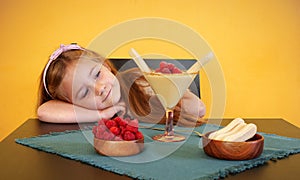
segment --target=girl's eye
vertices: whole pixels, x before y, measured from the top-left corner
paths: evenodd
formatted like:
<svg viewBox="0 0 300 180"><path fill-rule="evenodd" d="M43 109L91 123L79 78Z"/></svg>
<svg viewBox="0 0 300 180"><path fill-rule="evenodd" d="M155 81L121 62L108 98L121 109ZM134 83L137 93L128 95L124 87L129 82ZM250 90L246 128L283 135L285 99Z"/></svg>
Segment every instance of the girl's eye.
<svg viewBox="0 0 300 180"><path fill-rule="evenodd" d="M98 71L95 76L95 78L98 78L100 75L100 71Z"/></svg>
<svg viewBox="0 0 300 180"><path fill-rule="evenodd" d="M89 91L88 87L84 92L82 96L82 99L86 97L88 95Z"/></svg>

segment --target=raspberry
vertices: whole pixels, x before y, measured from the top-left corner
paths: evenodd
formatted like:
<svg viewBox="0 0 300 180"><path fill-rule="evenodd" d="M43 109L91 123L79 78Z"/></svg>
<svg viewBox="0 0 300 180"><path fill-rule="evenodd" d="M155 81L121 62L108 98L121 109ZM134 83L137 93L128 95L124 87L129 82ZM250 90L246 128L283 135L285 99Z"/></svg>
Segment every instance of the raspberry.
<svg viewBox="0 0 300 180"><path fill-rule="evenodd" d="M114 140L117 141L122 141L124 139L120 136L115 136Z"/></svg>
<svg viewBox="0 0 300 180"><path fill-rule="evenodd" d="M93 127L92 132L94 134L95 138L106 140L120 141L125 140L129 141L138 139L142 139L144 137L142 133L138 131L138 129L139 123L137 119L131 119L128 117L124 118L120 117L116 117L114 118L109 120L107 119L103 119L99 120L97 125Z"/></svg>
<svg viewBox="0 0 300 180"><path fill-rule="evenodd" d="M124 120L127 122L130 122L132 120L128 117L127 116Z"/></svg>
<svg viewBox="0 0 300 180"><path fill-rule="evenodd" d="M109 132L105 131L103 134L103 138L100 139L109 140L113 140L114 136L111 132Z"/></svg>
<svg viewBox="0 0 300 180"><path fill-rule="evenodd" d="M110 132L112 132L115 136L116 134L116 136L120 134L120 128L114 126L110 128Z"/></svg>
<svg viewBox="0 0 300 180"><path fill-rule="evenodd" d="M138 131L138 128L130 125L127 125L125 129L127 131L129 131L135 133Z"/></svg>
<svg viewBox="0 0 300 180"><path fill-rule="evenodd" d="M160 68L156 68L158 69L155 69L155 72L160 72Z"/></svg>
<svg viewBox="0 0 300 180"><path fill-rule="evenodd" d="M122 120L119 122L119 126L126 127L128 123L128 122L124 120Z"/></svg>
<svg viewBox="0 0 300 180"><path fill-rule="evenodd" d="M96 132L95 135L95 137L99 139L103 139L103 132Z"/></svg>
<svg viewBox="0 0 300 180"><path fill-rule="evenodd" d="M138 127L139 123L137 119L135 119L130 121L129 120L128 125L135 127Z"/></svg>
<svg viewBox="0 0 300 180"><path fill-rule="evenodd" d="M160 63L160 69L167 68L168 68L168 63L164 61L163 61L161 62Z"/></svg>
<svg viewBox="0 0 300 180"><path fill-rule="evenodd" d="M120 134L123 135L125 133L126 129L126 127L120 126Z"/></svg>
<svg viewBox="0 0 300 180"><path fill-rule="evenodd" d="M167 74L171 74L171 71L167 68L163 68L159 71L162 73Z"/></svg>
<svg viewBox="0 0 300 180"><path fill-rule="evenodd" d="M98 125L105 125L105 122L108 120L102 119L98 121Z"/></svg>
<svg viewBox="0 0 300 180"><path fill-rule="evenodd" d="M135 134L129 131L125 131L124 136L123 134L123 139L128 141L135 140Z"/></svg>
<svg viewBox="0 0 300 180"><path fill-rule="evenodd" d="M182 71L173 64L172 63L168 63L164 61L163 60L160 64L160 67L155 70L155 72L158 72L166 74L177 73L181 73Z"/></svg>
<svg viewBox="0 0 300 180"><path fill-rule="evenodd" d="M102 133L106 131L107 129L108 128L104 125L100 125L98 126L97 126L96 130L98 131L96 132L101 132Z"/></svg>
<svg viewBox="0 0 300 180"><path fill-rule="evenodd" d="M167 67L171 72L175 67L175 65L171 63L169 63L168 62Z"/></svg>
<svg viewBox="0 0 300 180"><path fill-rule="evenodd" d="M122 121L121 117L117 116L119 117L115 117L113 120L119 125L119 122Z"/></svg>
<svg viewBox="0 0 300 180"><path fill-rule="evenodd" d="M137 131L135 135L136 139L143 139L144 138L143 134L139 131L138 132Z"/></svg>
<svg viewBox="0 0 300 180"><path fill-rule="evenodd" d="M175 67L174 67L172 71L172 73L182 73L182 72L179 68Z"/></svg>
<svg viewBox="0 0 300 180"><path fill-rule="evenodd" d="M109 130L112 126L113 127L117 126L117 123L113 120L109 120L106 122L106 126Z"/></svg>
<svg viewBox="0 0 300 180"><path fill-rule="evenodd" d="M94 126L92 130L93 133L96 138L102 139L103 137L103 133L106 132L107 129L105 125L97 125L99 126Z"/></svg>

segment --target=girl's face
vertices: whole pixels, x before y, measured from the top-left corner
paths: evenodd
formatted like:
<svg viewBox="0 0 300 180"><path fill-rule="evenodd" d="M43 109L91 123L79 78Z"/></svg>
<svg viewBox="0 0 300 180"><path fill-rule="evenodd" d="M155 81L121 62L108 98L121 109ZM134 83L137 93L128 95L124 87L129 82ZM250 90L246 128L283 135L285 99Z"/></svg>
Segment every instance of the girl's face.
<svg viewBox="0 0 300 180"><path fill-rule="evenodd" d="M74 104L80 106L90 109L104 109L112 106L119 102L121 95L120 89L120 85L117 79L107 66L103 65L99 62L94 61L85 59L79 59L78 63L74 63L67 68L65 76L61 84L59 89L64 92L64 94L69 101Z"/></svg>

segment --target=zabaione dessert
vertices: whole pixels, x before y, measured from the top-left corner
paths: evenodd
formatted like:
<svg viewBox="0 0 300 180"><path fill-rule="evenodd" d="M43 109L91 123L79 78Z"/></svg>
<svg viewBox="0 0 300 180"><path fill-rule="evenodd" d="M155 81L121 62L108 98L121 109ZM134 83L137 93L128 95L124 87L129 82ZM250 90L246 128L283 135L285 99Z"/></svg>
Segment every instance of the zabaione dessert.
<svg viewBox="0 0 300 180"><path fill-rule="evenodd" d="M147 80L157 95L159 99L165 108L171 109L176 106L179 100L183 95L190 85L193 80L197 74L197 72L193 73L187 73L182 71L173 64L171 63L167 63L164 61L160 63L160 67L154 71L149 73L145 72L144 71L144 75Z"/></svg>

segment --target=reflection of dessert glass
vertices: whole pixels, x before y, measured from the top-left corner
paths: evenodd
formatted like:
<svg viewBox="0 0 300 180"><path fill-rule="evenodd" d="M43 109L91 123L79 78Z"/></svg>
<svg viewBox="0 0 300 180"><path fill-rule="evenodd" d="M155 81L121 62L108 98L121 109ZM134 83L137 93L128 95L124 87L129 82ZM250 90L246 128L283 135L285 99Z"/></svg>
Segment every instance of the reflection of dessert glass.
<svg viewBox="0 0 300 180"><path fill-rule="evenodd" d="M144 72L144 75L147 80L158 97L160 101L165 109L166 115L166 125L164 134L160 134L153 137L154 140L166 142L173 142L182 141L186 138L183 135L174 134L173 123L173 111L176 105L182 97L198 73L199 72L188 73L186 72L165 74L160 72L152 72L148 73Z"/></svg>

